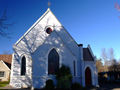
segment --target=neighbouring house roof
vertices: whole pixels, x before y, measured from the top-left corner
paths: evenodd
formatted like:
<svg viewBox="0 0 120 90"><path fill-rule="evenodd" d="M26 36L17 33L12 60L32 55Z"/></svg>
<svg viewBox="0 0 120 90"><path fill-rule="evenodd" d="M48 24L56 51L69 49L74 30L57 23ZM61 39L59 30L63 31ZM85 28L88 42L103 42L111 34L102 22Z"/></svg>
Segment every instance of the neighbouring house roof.
<svg viewBox="0 0 120 90"><path fill-rule="evenodd" d="M0 54L0 62L1 60L11 69L12 57L12 55Z"/></svg>
<svg viewBox="0 0 120 90"><path fill-rule="evenodd" d="M88 48L83 48L83 55L84 61L94 61L94 60Z"/></svg>
<svg viewBox="0 0 120 90"><path fill-rule="evenodd" d="M9 71L10 69L6 64L5 62L1 60L0 63L4 63L3 64Z"/></svg>

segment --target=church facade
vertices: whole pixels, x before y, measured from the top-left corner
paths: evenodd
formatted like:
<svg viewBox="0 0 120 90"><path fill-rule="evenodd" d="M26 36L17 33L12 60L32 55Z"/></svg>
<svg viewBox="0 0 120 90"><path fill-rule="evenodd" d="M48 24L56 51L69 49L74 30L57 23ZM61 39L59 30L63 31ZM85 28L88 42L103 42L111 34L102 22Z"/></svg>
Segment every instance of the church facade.
<svg viewBox="0 0 120 90"><path fill-rule="evenodd" d="M30 28L13 46L12 66L11 70L10 85L17 88L28 87L38 88L42 88L45 86L45 82L49 79L53 80L55 85L56 85L55 72L58 68L62 66L62 64L66 65L70 67L73 78L73 82L77 82L81 84L83 86L94 85L94 86L98 85L97 68L96 70L95 63L95 58L90 47L90 45L87 45L89 46L85 48L84 49L82 44L77 44L67 31L58 20L49 8L48 9Z"/></svg>

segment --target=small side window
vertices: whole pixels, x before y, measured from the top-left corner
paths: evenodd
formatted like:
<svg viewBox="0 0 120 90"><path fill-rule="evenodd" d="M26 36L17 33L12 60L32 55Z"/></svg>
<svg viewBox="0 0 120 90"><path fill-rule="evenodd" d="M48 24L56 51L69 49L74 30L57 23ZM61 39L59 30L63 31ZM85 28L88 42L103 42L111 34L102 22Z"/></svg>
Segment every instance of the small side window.
<svg viewBox="0 0 120 90"><path fill-rule="evenodd" d="M74 76L76 76L76 72L75 69L76 71L75 65L75 61L73 61L73 65L74 71Z"/></svg>
<svg viewBox="0 0 120 90"><path fill-rule="evenodd" d="M0 71L0 77L5 77L5 72L4 71Z"/></svg>
<svg viewBox="0 0 120 90"><path fill-rule="evenodd" d="M26 60L25 56L23 56L21 62L21 76L22 76L26 74Z"/></svg>

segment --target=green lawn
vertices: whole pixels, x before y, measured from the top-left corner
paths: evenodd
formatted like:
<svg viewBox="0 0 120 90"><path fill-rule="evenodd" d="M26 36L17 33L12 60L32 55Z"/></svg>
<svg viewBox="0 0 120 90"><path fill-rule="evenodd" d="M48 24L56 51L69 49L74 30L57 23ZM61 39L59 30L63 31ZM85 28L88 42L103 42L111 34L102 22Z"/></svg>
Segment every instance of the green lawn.
<svg viewBox="0 0 120 90"><path fill-rule="evenodd" d="M0 87L3 87L7 85L8 84L0 84Z"/></svg>
<svg viewBox="0 0 120 90"><path fill-rule="evenodd" d="M8 83L9 85L9 81L7 82L0 82L0 87L3 87L7 85Z"/></svg>

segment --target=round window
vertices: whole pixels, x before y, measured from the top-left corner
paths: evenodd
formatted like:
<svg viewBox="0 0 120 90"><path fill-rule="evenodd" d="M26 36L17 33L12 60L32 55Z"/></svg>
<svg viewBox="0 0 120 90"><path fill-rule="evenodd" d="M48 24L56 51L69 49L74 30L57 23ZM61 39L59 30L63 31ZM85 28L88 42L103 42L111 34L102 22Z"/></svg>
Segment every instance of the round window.
<svg viewBox="0 0 120 90"><path fill-rule="evenodd" d="M50 34L52 31L52 29L51 28L47 28L46 31L46 33Z"/></svg>

